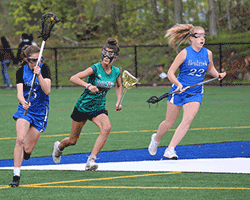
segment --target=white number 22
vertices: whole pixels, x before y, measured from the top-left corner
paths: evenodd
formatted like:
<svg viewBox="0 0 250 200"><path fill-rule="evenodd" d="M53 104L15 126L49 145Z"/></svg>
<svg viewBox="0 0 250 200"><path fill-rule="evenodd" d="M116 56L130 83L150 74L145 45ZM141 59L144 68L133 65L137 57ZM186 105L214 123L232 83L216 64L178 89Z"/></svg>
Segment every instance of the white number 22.
<svg viewBox="0 0 250 200"><path fill-rule="evenodd" d="M203 72L204 74L205 70L203 69L198 69L200 70L195 69L191 69L189 74L188 75L200 77Z"/></svg>

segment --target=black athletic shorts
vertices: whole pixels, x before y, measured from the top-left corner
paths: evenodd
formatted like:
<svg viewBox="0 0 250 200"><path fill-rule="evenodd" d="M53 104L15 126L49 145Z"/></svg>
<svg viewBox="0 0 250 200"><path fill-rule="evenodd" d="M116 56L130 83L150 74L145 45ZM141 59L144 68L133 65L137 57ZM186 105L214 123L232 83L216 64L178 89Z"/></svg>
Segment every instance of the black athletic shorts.
<svg viewBox="0 0 250 200"><path fill-rule="evenodd" d="M80 122L88 120L92 120L92 118L97 116L103 113L107 115L108 117L108 111L106 110L97 111L88 113L84 112L77 111L79 110L75 107L74 108L74 109L71 115L71 118L75 121Z"/></svg>

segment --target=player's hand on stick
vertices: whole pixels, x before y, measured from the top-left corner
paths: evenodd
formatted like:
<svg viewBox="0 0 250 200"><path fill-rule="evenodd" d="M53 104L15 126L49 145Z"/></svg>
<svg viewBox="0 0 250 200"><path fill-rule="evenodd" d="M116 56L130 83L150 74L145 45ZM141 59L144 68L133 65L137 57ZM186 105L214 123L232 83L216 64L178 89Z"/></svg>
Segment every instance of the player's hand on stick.
<svg viewBox="0 0 250 200"><path fill-rule="evenodd" d="M221 78L217 79L220 81L221 80L226 76L226 72L222 72L224 73L219 73L219 77Z"/></svg>
<svg viewBox="0 0 250 200"><path fill-rule="evenodd" d="M26 101L25 101L21 103L24 109L27 110L31 105L31 103Z"/></svg>
<svg viewBox="0 0 250 200"><path fill-rule="evenodd" d="M180 82L178 86L177 84L177 88L176 91L180 91L177 93L181 93L185 91L185 87L184 89L183 86Z"/></svg>
<svg viewBox="0 0 250 200"><path fill-rule="evenodd" d="M118 102L116 105L116 111L121 111L123 107L121 104L120 106Z"/></svg>
<svg viewBox="0 0 250 200"><path fill-rule="evenodd" d="M34 69L34 75L35 73L38 77L40 74L41 68L39 66L35 66Z"/></svg>

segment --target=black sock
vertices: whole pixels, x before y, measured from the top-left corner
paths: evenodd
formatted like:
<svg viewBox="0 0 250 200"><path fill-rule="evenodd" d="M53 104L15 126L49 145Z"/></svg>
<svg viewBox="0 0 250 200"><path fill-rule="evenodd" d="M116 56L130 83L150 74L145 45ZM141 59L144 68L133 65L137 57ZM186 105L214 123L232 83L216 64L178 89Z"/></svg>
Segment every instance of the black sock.
<svg viewBox="0 0 250 200"><path fill-rule="evenodd" d="M24 152L24 159L27 160L30 158L31 154L32 153L29 154L25 152L25 150L23 150Z"/></svg>

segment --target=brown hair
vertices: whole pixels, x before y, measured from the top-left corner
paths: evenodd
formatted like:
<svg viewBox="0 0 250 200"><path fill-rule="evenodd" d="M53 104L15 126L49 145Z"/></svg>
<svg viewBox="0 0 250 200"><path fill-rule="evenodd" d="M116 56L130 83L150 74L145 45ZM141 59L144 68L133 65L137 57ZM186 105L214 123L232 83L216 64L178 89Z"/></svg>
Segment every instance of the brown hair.
<svg viewBox="0 0 250 200"><path fill-rule="evenodd" d="M205 30L202 27L198 26L194 26L191 24L176 24L176 25L169 29L168 28L166 35L164 36L169 38L169 45L178 48L182 43L189 42L189 38L190 34L194 34L195 32L195 30L200 29Z"/></svg>
<svg viewBox="0 0 250 200"><path fill-rule="evenodd" d="M25 58L27 58L31 56L31 54L38 53L40 52L40 48L38 46L32 45L26 45L22 48L21 53L22 66L23 64L27 64L27 62L25 60Z"/></svg>
<svg viewBox="0 0 250 200"><path fill-rule="evenodd" d="M103 48L106 48L113 49L116 55L119 55L120 48L118 44L118 40L114 38L109 38L107 41L107 42L104 46Z"/></svg>

